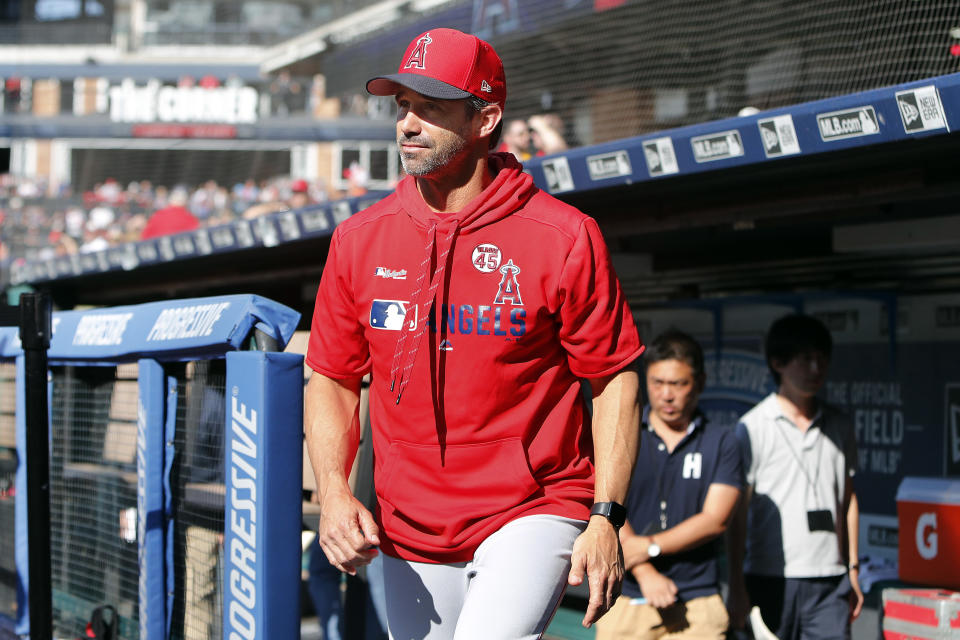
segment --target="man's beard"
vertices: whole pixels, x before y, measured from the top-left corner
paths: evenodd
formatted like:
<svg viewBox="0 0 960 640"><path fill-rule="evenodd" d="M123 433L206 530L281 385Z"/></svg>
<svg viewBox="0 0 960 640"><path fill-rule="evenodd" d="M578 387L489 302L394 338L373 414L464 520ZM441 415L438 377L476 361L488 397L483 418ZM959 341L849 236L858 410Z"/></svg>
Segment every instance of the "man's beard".
<svg viewBox="0 0 960 640"><path fill-rule="evenodd" d="M397 144L410 143L421 145L429 149L429 153L417 152L406 155L400 147L400 154L401 162L404 172L408 175L419 177L431 175L447 165L468 146L466 138L457 133L438 143L431 144L417 137L408 138L402 135L398 137Z"/></svg>

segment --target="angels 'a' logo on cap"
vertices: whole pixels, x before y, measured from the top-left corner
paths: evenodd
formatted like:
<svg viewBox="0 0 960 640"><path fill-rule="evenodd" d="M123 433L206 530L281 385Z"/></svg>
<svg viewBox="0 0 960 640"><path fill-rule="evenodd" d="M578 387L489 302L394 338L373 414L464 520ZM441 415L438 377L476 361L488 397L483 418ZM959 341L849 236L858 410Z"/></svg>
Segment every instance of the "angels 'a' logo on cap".
<svg viewBox="0 0 960 640"><path fill-rule="evenodd" d="M417 40L417 44L408 59L403 68L408 69L412 68L425 69L425 65L426 45L432 43L429 33L426 33Z"/></svg>
<svg viewBox="0 0 960 640"><path fill-rule="evenodd" d="M485 92L492 92L492 88L490 84L485 80L482 80L481 86L481 90Z"/></svg>

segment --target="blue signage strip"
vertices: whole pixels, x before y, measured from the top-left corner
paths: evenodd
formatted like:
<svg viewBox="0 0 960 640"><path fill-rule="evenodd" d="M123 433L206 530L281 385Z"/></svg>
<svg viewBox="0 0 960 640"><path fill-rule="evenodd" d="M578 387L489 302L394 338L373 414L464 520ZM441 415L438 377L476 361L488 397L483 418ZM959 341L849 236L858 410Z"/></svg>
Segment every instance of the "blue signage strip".
<svg viewBox="0 0 960 640"><path fill-rule="evenodd" d="M53 364L82 361L115 362L130 362L145 356L170 361L218 357L229 351L240 349L254 327L276 339L281 346L286 345L296 328L301 314L285 306L257 295L231 295L159 302L82 311L68 311L53 313L53 335L47 358ZM20 351L20 341L0 331L0 355L16 358Z"/></svg>
<svg viewBox="0 0 960 640"><path fill-rule="evenodd" d="M302 356L295 354L249 351L227 353L226 399L225 484L226 489L223 603L223 637L233 640L296 640L299 636L300 535L303 435Z"/></svg>
<svg viewBox="0 0 960 640"><path fill-rule="evenodd" d="M559 154L529 160L525 166L540 187L553 194L573 193L714 170L903 140L910 138L950 134L960 128L960 74L951 74L899 85L779 108L751 115L697 124L570 150Z"/></svg>
<svg viewBox="0 0 960 640"><path fill-rule="evenodd" d="M218 254L232 253L252 248L272 247L311 238L331 236L335 227L345 219L385 197L388 192L372 191L364 195L261 216L252 220L238 220L222 225L115 246L100 251L59 257L51 259L9 263L11 284L35 283L115 271L128 271L181 260Z"/></svg>
<svg viewBox="0 0 960 640"><path fill-rule="evenodd" d="M138 364L139 381L137 435L137 477L139 588L139 637L143 639L165 638L169 613L166 596L168 590L165 574L167 517L164 487L164 465L166 410L166 391L167 377L160 362L150 359L141 359Z"/></svg>

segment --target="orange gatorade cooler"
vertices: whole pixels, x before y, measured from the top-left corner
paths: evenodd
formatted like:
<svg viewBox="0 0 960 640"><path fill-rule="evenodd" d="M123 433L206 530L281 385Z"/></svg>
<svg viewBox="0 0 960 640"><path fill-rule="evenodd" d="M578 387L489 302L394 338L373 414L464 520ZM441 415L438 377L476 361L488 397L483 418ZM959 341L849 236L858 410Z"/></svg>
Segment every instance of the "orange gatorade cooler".
<svg viewBox="0 0 960 640"><path fill-rule="evenodd" d="M898 551L899 578L905 582L960 590L960 479L905 477L899 487L896 498L899 524Z"/></svg>
<svg viewBox="0 0 960 640"><path fill-rule="evenodd" d="M887 588L882 591L883 611L883 640L951 640L960 639L960 593L934 589L919 589Z"/></svg>

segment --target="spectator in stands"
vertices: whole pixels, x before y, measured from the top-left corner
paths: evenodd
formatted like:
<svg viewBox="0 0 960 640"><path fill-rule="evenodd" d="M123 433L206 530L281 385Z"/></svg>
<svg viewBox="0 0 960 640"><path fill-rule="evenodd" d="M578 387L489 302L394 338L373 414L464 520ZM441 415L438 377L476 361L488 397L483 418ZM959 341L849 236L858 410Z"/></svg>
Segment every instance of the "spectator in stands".
<svg viewBox="0 0 960 640"><path fill-rule="evenodd" d="M291 195L288 200L288 204L291 209L298 209L309 205L312 201L309 185L307 181L302 179L296 179L291 184Z"/></svg>
<svg viewBox="0 0 960 640"><path fill-rule="evenodd" d="M200 225L199 221L186 207L188 197L185 190L177 189L171 194L169 205L153 213L148 220L141 235L141 240L193 230L197 229Z"/></svg>
<svg viewBox="0 0 960 640"><path fill-rule="evenodd" d="M56 257L71 255L78 253L79 248L75 240L64 232L58 231L51 231L49 239Z"/></svg>
<svg viewBox="0 0 960 640"><path fill-rule="evenodd" d="M252 219L281 211L300 208L311 203L310 187L306 180L296 179L288 186L282 186L276 183L268 185L260 191L260 202L246 209L241 216L245 219ZM280 198L281 190L287 190L287 198Z"/></svg>
<svg viewBox="0 0 960 640"><path fill-rule="evenodd" d="M79 247L79 253L91 253L104 250L109 248L110 244L107 238L107 234L105 229L99 229L95 230L86 231L83 243Z"/></svg>
<svg viewBox="0 0 960 640"><path fill-rule="evenodd" d="M630 572L624 582L622 595L597 625L597 640L653 640L665 637L678 639L724 640L729 618L719 591L719 541L735 509L742 485L742 470L736 438L729 429L709 424L697 404L706 379L702 347L690 336L673 329L653 339L644 355L648 403L641 419L645 442L639 451L626 503L628 520L620 531L625 567Z"/></svg>
<svg viewBox="0 0 960 640"><path fill-rule="evenodd" d="M344 176L347 180L348 188L347 186L346 197L358 197L367 194L367 185L369 181L369 173L363 166L354 161L344 172Z"/></svg>
<svg viewBox="0 0 960 640"><path fill-rule="evenodd" d="M732 628L742 628L750 606L757 606L763 622L778 638L846 640L850 637L850 622L859 615L863 602L859 581L858 547L859 511L853 481L857 461L856 440L850 420L816 397L825 382L833 343L827 327L813 317L796 314L775 320L766 337L766 359L778 389L742 417L736 429L746 474L746 490L731 528L729 608Z"/></svg>
<svg viewBox="0 0 960 640"><path fill-rule="evenodd" d="M38 252L38 258L47 260L77 252L79 247L76 242L64 233L65 227L65 212L57 210L53 212L48 224L41 228L40 231L47 230L46 245L40 248Z"/></svg>
<svg viewBox="0 0 960 640"><path fill-rule="evenodd" d="M151 209L157 210L164 208L169 204L170 192L166 186L162 185L158 185L155 190Z"/></svg>
<svg viewBox="0 0 960 640"><path fill-rule="evenodd" d="M218 186L215 180L208 180L199 187L190 195L189 204L189 208L192 214L199 220L206 220L213 213L216 208L216 195Z"/></svg>
<svg viewBox="0 0 960 640"><path fill-rule="evenodd" d="M119 183L112 177L107 177L104 182L98 185L95 189L95 194L97 201L113 205L118 204L123 200L123 191L120 187Z"/></svg>
<svg viewBox="0 0 960 640"><path fill-rule="evenodd" d="M498 150L512 153L520 162L524 162L528 160L532 157L531 148L532 143L530 129L526 120L521 118L517 118L510 121L504 129L502 137L502 142Z"/></svg>
<svg viewBox="0 0 960 640"><path fill-rule="evenodd" d="M281 71L270 85L271 101L273 105L273 110L276 115L285 115L302 110L304 99L304 90L300 82L292 77L288 71Z"/></svg>
<svg viewBox="0 0 960 640"><path fill-rule="evenodd" d="M139 182L139 185L136 191L135 200L141 208L148 209L154 204L155 192L154 187L151 181L144 179Z"/></svg>
<svg viewBox="0 0 960 640"><path fill-rule="evenodd" d="M279 187L274 183L267 183L260 189L257 203L244 210L241 218L248 219L253 219L265 215L288 209L290 207L285 200L281 198Z"/></svg>
<svg viewBox="0 0 960 640"><path fill-rule="evenodd" d="M225 186L217 185L214 191L212 200L213 204L213 209L210 219L222 217L226 211L232 214L232 209L230 199L231 198L229 190Z"/></svg>
<svg viewBox="0 0 960 640"><path fill-rule="evenodd" d="M141 239L142 235L147 223L147 216L142 213L137 213L128 217L124 222L120 242L135 242Z"/></svg>
<svg viewBox="0 0 960 640"><path fill-rule="evenodd" d="M88 217L87 228L95 231L106 230L116 222L116 214L110 206L100 205L90 209Z"/></svg>
<svg viewBox="0 0 960 640"><path fill-rule="evenodd" d="M115 219L113 211L110 207L100 205L91 209L86 225L83 244L79 248L80 253L88 253L105 250L110 247L110 242L108 238L108 232Z"/></svg>
<svg viewBox="0 0 960 640"><path fill-rule="evenodd" d="M67 209L65 216L65 232L75 240L80 240L83 236L83 232L86 221L86 214L82 208L74 206Z"/></svg>
<svg viewBox="0 0 960 640"><path fill-rule="evenodd" d="M38 183L32 180L24 180L18 186L17 191L17 195L23 198L27 198L32 199L41 197L43 195L44 191Z"/></svg>
<svg viewBox="0 0 960 640"><path fill-rule="evenodd" d="M205 221L207 227L214 227L230 223L237 219L232 208L228 207L227 208L219 209Z"/></svg>
<svg viewBox="0 0 960 640"><path fill-rule="evenodd" d="M239 215L254 203L258 201L259 195L259 188L253 178L247 178L244 182L235 184L232 190L232 194L234 202L234 212Z"/></svg>
<svg viewBox="0 0 960 640"><path fill-rule="evenodd" d="M568 148L563 132L565 126L559 116L552 113L531 116L528 121L531 132L532 143L538 155L547 155L561 152Z"/></svg>

